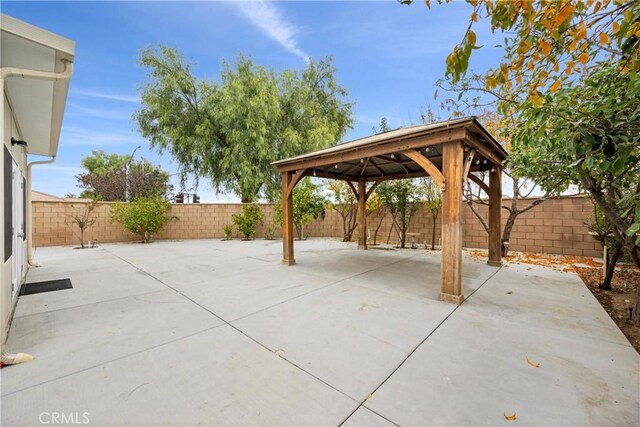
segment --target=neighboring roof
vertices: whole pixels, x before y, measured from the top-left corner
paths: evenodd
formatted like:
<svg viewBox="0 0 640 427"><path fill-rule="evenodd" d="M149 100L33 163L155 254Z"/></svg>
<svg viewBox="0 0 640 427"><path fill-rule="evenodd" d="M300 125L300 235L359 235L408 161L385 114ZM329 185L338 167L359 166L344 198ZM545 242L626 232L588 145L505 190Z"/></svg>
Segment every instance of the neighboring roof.
<svg viewBox="0 0 640 427"><path fill-rule="evenodd" d="M475 116L456 119L401 128L357 139L321 150L282 160L272 163L281 170L293 170L299 167L307 169L306 175L312 174L319 176L347 179L377 179L391 176L398 178L424 175L424 169L401 153L408 148L417 149L429 146L429 150L423 150L423 154L440 170L442 166L442 141L433 138L439 135L447 135L456 130L457 137L475 145L484 156L480 162L471 167L472 171L483 169L487 158L494 163L502 163L509 154L481 124Z"/></svg>
<svg viewBox="0 0 640 427"><path fill-rule="evenodd" d="M15 77L9 77L5 83L5 94L13 111L19 135L28 143L28 153L33 154L51 156L56 155L69 85L69 80L38 80ZM0 67L59 73L66 69L63 61L74 62L75 45L73 41L0 13L0 52Z"/></svg>
<svg viewBox="0 0 640 427"><path fill-rule="evenodd" d="M56 196L46 193L34 190L32 190L31 193L31 200L34 201L62 201L63 199L57 196Z"/></svg>

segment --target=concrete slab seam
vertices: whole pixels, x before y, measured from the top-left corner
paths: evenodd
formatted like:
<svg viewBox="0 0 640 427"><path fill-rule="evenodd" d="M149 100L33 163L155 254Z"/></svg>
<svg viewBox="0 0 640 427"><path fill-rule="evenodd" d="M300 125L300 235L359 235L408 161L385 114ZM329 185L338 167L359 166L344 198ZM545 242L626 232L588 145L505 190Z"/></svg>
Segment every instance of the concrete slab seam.
<svg viewBox="0 0 640 427"><path fill-rule="evenodd" d="M425 338L420 341L411 351L391 372L382 382L371 391L370 395L372 395L389 380L406 361L416 352L419 347L425 343L427 339L433 335L447 320L481 288L504 267L500 267L494 272L464 299L462 303L458 305L437 324L435 328L430 331ZM339 424L339 426L343 426L346 421L361 407L364 407L369 410L374 411L365 404L368 398L364 398L360 403L356 409Z"/></svg>

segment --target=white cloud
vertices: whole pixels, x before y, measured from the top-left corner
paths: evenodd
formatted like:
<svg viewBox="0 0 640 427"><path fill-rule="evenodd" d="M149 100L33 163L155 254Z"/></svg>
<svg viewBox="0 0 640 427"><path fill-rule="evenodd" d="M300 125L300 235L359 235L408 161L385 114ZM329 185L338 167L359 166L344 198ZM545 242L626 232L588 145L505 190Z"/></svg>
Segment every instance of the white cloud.
<svg viewBox="0 0 640 427"><path fill-rule="evenodd" d="M133 132L129 134L123 133L117 133L100 131L72 126L64 126L61 135L61 147L68 146L94 146L97 148L116 145L137 144L146 143L143 139Z"/></svg>
<svg viewBox="0 0 640 427"><path fill-rule="evenodd" d="M139 104L140 100L138 97L132 96L121 95L103 92L90 90L75 89L70 92L74 95L104 99L112 100L130 103Z"/></svg>
<svg viewBox="0 0 640 427"><path fill-rule="evenodd" d="M127 111L121 111L111 110L96 108L90 108L71 102L67 102L67 106L70 114L76 114L80 116L86 116L97 117L102 119L113 120L131 120L131 112Z"/></svg>
<svg viewBox="0 0 640 427"><path fill-rule="evenodd" d="M286 50L307 62L309 61L309 56L306 52L299 48L296 38L297 28L286 20L281 11L274 5L263 0L258 1L246 2L238 2L237 5L242 14L246 18L253 24L262 30Z"/></svg>

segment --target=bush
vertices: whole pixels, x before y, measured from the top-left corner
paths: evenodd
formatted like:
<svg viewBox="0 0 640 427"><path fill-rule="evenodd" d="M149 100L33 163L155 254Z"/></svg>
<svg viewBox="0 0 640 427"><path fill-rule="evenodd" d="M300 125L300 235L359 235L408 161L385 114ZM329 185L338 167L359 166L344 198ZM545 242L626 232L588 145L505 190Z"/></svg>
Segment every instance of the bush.
<svg viewBox="0 0 640 427"><path fill-rule="evenodd" d="M233 228L231 224L228 224L224 226L223 230L224 232L225 240L232 240Z"/></svg>
<svg viewBox="0 0 640 427"><path fill-rule="evenodd" d="M154 235L162 230L167 222L172 219L179 219L176 217L169 217L166 214L170 207L169 203L159 196L148 198L136 198L133 202L127 203L118 203L111 207L111 222L117 222L121 224L126 231L140 236L144 243L149 243Z"/></svg>
<svg viewBox="0 0 640 427"><path fill-rule="evenodd" d="M273 227L269 226L265 231L265 239L268 240L273 240L275 232Z"/></svg>
<svg viewBox="0 0 640 427"><path fill-rule="evenodd" d="M257 225L262 222L264 216L260 207L256 204L251 204L243 206L243 213L240 215L233 215L233 222L236 226L239 232L244 236L245 240L251 240L255 235Z"/></svg>

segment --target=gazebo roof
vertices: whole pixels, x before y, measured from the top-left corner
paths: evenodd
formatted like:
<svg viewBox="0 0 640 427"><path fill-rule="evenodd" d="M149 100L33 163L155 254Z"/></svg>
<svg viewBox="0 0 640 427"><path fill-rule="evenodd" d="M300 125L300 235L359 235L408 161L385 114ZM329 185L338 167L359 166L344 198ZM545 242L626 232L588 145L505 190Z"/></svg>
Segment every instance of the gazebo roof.
<svg viewBox="0 0 640 427"><path fill-rule="evenodd" d="M451 120L401 128L342 143L325 149L278 161L273 163L281 172L304 170L306 175L353 181L362 180L373 181L428 176L423 167L410 157L415 152L419 153L430 161L438 170L442 171L442 144L447 141L462 140L465 146L476 151L475 161L469 171L487 170L491 164L499 165L507 158L508 153L480 123L475 116Z"/></svg>

